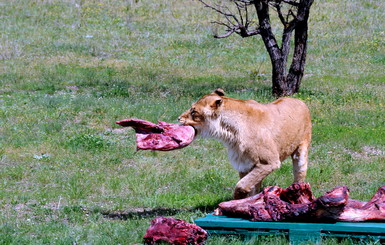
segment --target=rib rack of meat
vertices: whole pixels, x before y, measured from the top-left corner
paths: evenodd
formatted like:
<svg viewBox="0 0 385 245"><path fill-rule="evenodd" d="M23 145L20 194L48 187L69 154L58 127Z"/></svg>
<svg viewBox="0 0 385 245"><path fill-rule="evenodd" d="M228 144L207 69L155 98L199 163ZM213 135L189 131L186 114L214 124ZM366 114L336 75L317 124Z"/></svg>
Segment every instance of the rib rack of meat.
<svg viewBox="0 0 385 245"><path fill-rule="evenodd" d="M345 186L339 186L334 188L318 198L313 196L309 183L296 183L286 188L281 188L277 186L267 187L260 193L251 197L239 200L234 200L220 203L218 209L213 213L217 215L225 215L231 217L238 217L247 219L253 221L303 221L310 222L333 221L344 221L353 222L373 220L385 220L385 186L378 189L376 193L369 202L365 202L349 199L349 189Z"/></svg>
<svg viewBox="0 0 385 245"><path fill-rule="evenodd" d="M190 126L182 126L175 124L165 122L161 121L158 121L159 124L155 124L141 119L132 118L119 121L115 122L124 127L132 127L136 132L136 141L138 149L147 150L151 150L168 151L182 148L188 145L193 141L195 134L195 129Z"/></svg>

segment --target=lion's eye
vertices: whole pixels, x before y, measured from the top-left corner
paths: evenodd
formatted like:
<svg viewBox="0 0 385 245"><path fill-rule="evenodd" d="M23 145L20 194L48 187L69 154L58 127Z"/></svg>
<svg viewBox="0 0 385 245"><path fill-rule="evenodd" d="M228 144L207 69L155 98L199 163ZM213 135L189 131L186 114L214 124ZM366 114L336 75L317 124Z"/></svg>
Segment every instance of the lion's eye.
<svg viewBox="0 0 385 245"><path fill-rule="evenodd" d="M197 111L193 110L191 110L190 114L193 118L194 117L198 115Z"/></svg>

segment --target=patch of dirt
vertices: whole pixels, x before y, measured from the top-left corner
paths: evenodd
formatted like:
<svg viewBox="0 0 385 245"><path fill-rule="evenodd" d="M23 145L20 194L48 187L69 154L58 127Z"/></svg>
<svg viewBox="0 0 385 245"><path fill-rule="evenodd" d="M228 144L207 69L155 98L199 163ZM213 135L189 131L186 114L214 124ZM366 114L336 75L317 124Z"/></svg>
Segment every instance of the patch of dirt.
<svg viewBox="0 0 385 245"><path fill-rule="evenodd" d="M117 129L113 129L110 131L114 134L125 134L127 130L128 129L122 128L115 128Z"/></svg>
<svg viewBox="0 0 385 245"><path fill-rule="evenodd" d="M378 156L385 155L384 151L381 150L374 147L368 146L364 146L363 149L363 151L369 155L373 155Z"/></svg>
<svg viewBox="0 0 385 245"><path fill-rule="evenodd" d="M179 209L167 208L154 208L156 209L148 208L133 208L128 210L122 211L101 211L102 215L106 218L114 219L125 220L132 218L138 218L162 216L172 216L184 210Z"/></svg>
<svg viewBox="0 0 385 245"><path fill-rule="evenodd" d="M79 87L75 85L70 85L65 87L67 88L67 89L73 92L75 92L79 90Z"/></svg>
<svg viewBox="0 0 385 245"><path fill-rule="evenodd" d="M359 152L353 151L349 149L345 149L344 151L349 154L354 158L366 159L367 160L371 158L371 157L375 157L384 156L385 154L385 152L375 147L371 146L364 146L363 148L362 146L362 151Z"/></svg>

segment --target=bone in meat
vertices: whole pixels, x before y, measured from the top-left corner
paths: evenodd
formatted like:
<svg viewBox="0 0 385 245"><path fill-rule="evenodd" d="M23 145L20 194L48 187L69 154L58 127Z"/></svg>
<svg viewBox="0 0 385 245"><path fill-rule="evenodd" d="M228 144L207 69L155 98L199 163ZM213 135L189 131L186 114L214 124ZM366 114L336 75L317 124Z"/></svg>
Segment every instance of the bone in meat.
<svg viewBox="0 0 385 245"><path fill-rule="evenodd" d="M340 215L338 220L343 221L355 221L355 222L371 220L385 220L385 186L379 188L375 195L371 199L371 200L360 207L356 208L350 205L345 208L343 213Z"/></svg>

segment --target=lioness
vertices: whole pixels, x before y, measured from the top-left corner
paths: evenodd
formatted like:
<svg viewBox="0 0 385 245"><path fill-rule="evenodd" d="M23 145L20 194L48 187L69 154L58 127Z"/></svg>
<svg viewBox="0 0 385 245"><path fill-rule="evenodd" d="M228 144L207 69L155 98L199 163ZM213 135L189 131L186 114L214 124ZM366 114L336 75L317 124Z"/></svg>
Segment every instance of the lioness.
<svg viewBox="0 0 385 245"><path fill-rule="evenodd" d="M294 182L303 182L306 176L308 160L308 150L310 145L312 128L309 109L302 101L292 98L281 98L269 104L261 104L253 100L242 100L225 97L223 89L217 89L213 93L206 95L193 104L191 108L177 118L182 125L189 125L194 127L197 135L214 138L220 141L227 147L229 159L232 165L239 173L240 179L236 186L234 193L234 199L241 199L259 192L261 187L262 180L274 170L279 168L281 164L288 156L292 157L293 164Z"/></svg>

